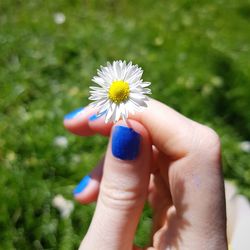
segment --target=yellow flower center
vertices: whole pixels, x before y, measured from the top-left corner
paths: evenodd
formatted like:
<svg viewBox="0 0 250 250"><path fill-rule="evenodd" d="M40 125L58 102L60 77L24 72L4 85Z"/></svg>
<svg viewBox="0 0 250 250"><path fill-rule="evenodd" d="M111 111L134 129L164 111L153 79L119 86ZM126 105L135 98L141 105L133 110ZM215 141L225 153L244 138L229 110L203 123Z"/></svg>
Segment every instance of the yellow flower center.
<svg viewBox="0 0 250 250"><path fill-rule="evenodd" d="M130 91L129 84L126 82L119 80L120 81L116 81L112 82L112 83L109 89L108 95L110 100L116 103L120 103L128 99Z"/></svg>

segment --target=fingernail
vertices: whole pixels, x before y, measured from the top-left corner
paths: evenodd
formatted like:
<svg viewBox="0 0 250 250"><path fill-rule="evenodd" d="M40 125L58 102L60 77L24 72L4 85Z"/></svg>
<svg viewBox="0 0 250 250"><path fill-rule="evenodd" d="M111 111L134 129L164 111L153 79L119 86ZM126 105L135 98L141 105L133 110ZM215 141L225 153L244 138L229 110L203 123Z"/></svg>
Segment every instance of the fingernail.
<svg viewBox="0 0 250 250"><path fill-rule="evenodd" d="M91 180L91 177L88 175L84 177L75 188L73 191L74 196L75 195L81 193L88 185Z"/></svg>
<svg viewBox="0 0 250 250"><path fill-rule="evenodd" d="M97 120L100 116L99 116L95 114L89 117L89 121L93 121Z"/></svg>
<svg viewBox="0 0 250 250"><path fill-rule="evenodd" d="M102 113L96 114L93 115L88 118L90 122L91 121L94 121L98 119L107 113L107 111L103 111Z"/></svg>
<svg viewBox="0 0 250 250"><path fill-rule="evenodd" d="M112 154L116 157L123 160L134 160L138 156L140 148L140 142L141 138L140 134L136 132L131 128L126 127L122 126L116 126L114 129L112 137Z"/></svg>
<svg viewBox="0 0 250 250"><path fill-rule="evenodd" d="M84 108L79 108L65 115L64 118L65 119L67 120L72 119L81 112Z"/></svg>

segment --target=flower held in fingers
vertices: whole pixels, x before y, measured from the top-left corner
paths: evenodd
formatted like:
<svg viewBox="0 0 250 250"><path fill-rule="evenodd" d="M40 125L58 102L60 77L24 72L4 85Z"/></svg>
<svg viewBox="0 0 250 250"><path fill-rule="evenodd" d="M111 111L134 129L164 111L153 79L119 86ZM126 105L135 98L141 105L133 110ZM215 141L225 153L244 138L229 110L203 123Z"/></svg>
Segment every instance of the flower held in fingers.
<svg viewBox="0 0 250 250"><path fill-rule="evenodd" d="M120 61L114 61L112 64L108 62L106 67L101 66L101 67L97 72L97 76L92 77L94 78L91 80L99 86L90 86L90 95L89 99L93 101L92 106L96 107L98 111L98 115L106 114L105 121L106 123L110 121L117 122L121 118L126 121L129 113L133 114L137 111L141 111L142 107L147 107L146 102L150 99L145 95L151 94L151 90L147 87L152 83L148 82L143 82L143 79L141 79L143 71L138 65L132 65L132 61L127 64L126 61L118 60Z"/></svg>

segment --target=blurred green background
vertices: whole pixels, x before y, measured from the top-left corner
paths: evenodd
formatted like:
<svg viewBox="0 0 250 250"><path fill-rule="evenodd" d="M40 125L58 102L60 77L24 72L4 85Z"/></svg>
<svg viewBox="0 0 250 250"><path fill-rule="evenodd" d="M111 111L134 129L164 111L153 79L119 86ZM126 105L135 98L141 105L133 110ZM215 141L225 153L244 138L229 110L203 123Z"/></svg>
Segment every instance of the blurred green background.
<svg viewBox="0 0 250 250"><path fill-rule="evenodd" d="M234 181L241 192L250 198L250 163L249 144L241 142L250 140L250 0L203 0L199 1L181 0L157 1L153 0L123 1L108 0L98 1L69 1L29 0L25 1L1 0L0 5L0 187L0 249L76 249L90 222L95 205L83 206L75 203L75 209L69 218L61 218L59 213L52 205L52 200L58 193L73 201L72 190L82 177L91 170L105 150L107 139L96 136L92 138L78 138L65 131L62 124L63 116L74 109L88 104L88 88L97 68L108 60L121 59L130 60L144 68L144 80L152 82L153 97L171 106L189 117L214 128L221 135L225 177ZM135 241L141 245L145 244L148 238L151 214L150 209L146 208L143 215Z"/></svg>

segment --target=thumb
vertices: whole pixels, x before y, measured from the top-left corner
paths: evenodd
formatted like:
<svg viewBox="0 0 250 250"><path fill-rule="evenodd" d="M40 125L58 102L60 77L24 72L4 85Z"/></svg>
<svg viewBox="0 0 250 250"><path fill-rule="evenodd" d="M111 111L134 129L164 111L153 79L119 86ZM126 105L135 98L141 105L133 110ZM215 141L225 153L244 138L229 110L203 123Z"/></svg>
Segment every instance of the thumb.
<svg viewBox="0 0 250 250"><path fill-rule="evenodd" d="M113 128L106 155L104 164L103 177L100 188L100 191L95 212L89 229L80 247L81 250L86 249L98 250L101 249L106 249L110 250L115 249L124 250L132 249L134 236L139 219L141 213L147 196L150 172L151 154L152 147L150 143L148 132L141 124L133 120L129 120L129 126L122 121L118 122Z"/></svg>

